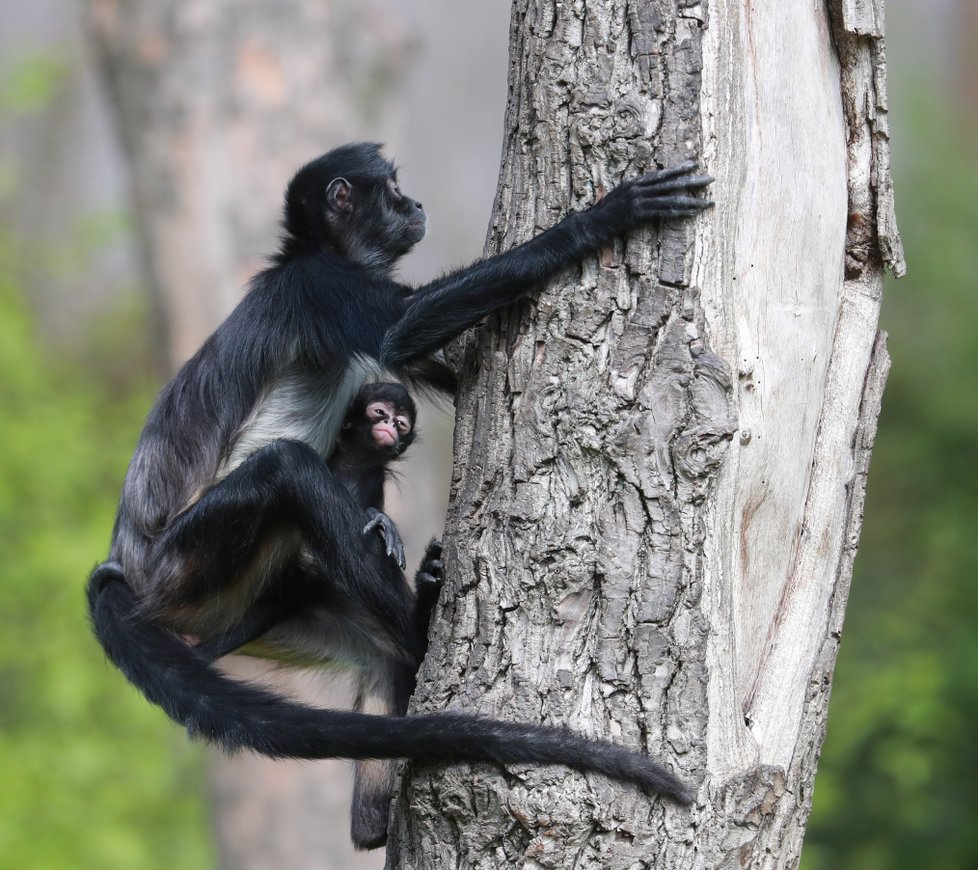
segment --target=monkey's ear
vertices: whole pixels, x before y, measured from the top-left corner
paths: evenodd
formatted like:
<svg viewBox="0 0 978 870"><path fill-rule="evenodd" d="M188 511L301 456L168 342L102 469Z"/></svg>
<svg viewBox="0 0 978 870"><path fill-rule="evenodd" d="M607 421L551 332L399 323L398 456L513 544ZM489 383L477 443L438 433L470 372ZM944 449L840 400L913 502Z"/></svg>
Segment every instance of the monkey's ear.
<svg viewBox="0 0 978 870"><path fill-rule="evenodd" d="M342 212L347 212L352 209L353 201L353 187L344 177L337 177L330 182L326 190L326 197L329 207L334 210Z"/></svg>

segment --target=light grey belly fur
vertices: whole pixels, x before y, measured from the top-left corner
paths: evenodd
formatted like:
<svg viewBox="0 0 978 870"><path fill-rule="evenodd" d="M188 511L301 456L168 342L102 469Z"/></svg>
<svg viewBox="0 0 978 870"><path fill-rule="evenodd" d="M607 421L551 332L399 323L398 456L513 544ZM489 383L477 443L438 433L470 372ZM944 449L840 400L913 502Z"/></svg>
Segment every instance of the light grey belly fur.
<svg viewBox="0 0 978 870"><path fill-rule="evenodd" d="M240 428L228 454L219 467L216 478L220 480L228 475L253 453L281 438L304 442L326 458L334 446L349 404L363 385L380 378L384 371L377 361L368 357L359 356L353 358L340 376L329 377L296 369L287 372L267 390Z"/></svg>
<svg viewBox="0 0 978 870"><path fill-rule="evenodd" d="M234 438L230 450L218 469L217 480L226 477L251 455L279 439L299 441L310 446L326 460L334 446L348 407L364 384L383 378L385 371L375 359L355 356L339 376L328 377L296 368L286 372L265 392ZM285 621L247 651L260 656L319 665L333 660L370 669L383 657L377 651L387 637L379 628L366 634L347 615L346 622L320 607ZM275 576L282 564L295 558L310 558L298 535L289 535L279 540L256 564L253 571L232 595L215 602L215 613L211 613L212 625L232 626Z"/></svg>

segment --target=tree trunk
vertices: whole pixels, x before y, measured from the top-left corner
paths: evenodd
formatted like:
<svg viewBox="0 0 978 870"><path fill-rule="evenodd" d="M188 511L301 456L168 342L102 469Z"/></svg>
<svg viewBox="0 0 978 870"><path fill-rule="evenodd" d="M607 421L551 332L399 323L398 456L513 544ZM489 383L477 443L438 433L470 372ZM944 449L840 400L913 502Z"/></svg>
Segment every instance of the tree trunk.
<svg viewBox="0 0 978 870"><path fill-rule="evenodd" d="M842 0L801 6L770 0L612 2L596 3L516 0L512 20L510 89L503 163L488 250L506 249L597 198L622 178L698 154L714 177L715 208L701 218L636 234L517 310L492 321L454 349L461 373L451 507L446 535L447 581L415 701L417 709L458 709L515 720L556 724L643 749L663 760L697 788L691 809L647 797L615 782L554 767L407 767L387 854L391 868L786 867L798 862L861 517L865 480L888 358L877 324L884 266L903 272L889 180L881 0Z"/></svg>

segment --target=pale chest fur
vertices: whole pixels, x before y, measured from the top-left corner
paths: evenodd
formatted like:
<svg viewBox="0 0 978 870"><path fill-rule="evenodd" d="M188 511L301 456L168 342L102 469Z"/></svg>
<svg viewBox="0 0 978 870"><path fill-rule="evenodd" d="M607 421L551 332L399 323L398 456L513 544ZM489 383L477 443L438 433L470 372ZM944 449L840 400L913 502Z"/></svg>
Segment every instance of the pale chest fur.
<svg viewBox="0 0 978 870"><path fill-rule="evenodd" d="M237 432L227 455L218 469L216 479L223 479L252 454L276 440L283 439L305 442L325 459L335 444L348 406L363 385L379 379L384 371L377 361L368 357L355 357L341 374L330 376L297 368L286 372L265 391Z"/></svg>

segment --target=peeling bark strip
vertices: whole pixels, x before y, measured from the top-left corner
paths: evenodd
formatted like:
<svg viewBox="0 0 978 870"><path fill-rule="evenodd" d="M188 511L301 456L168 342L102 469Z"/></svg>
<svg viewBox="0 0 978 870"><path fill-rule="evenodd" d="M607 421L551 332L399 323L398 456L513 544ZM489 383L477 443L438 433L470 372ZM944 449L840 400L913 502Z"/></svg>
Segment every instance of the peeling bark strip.
<svg viewBox="0 0 978 870"><path fill-rule="evenodd" d="M446 536L449 578L416 697L418 709L460 709L517 720L552 723L648 750L699 788L692 810L648 798L616 783L555 768L408 768L392 827L388 859L391 868L637 868L787 867L797 862L809 806L886 364L876 329L884 261L902 270L888 173L880 6L867 3L818 8L761 0L713 4L667 0L592 3L519 0L514 3L506 142L489 251L508 248L605 192L623 177L700 153L715 178L716 208L696 223L670 224L627 240L521 309L491 322L454 350L461 372L451 509Z"/></svg>

